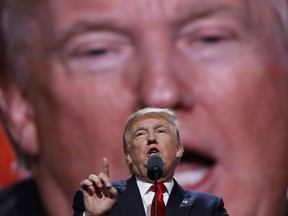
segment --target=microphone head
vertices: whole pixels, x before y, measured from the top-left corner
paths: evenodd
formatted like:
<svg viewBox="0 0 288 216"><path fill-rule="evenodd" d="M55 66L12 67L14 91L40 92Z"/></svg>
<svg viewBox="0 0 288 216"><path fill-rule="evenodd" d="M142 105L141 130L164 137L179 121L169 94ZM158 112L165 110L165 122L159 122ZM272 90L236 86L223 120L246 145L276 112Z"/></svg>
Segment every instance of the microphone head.
<svg viewBox="0 0 288 216"><path fill-rule="evenodd" d="M147 173L148 177L152 180L157 180L161 178L162 176L163 162L162 158L158 155L154 154L149 157L147 165L148 165Z"/></svg>

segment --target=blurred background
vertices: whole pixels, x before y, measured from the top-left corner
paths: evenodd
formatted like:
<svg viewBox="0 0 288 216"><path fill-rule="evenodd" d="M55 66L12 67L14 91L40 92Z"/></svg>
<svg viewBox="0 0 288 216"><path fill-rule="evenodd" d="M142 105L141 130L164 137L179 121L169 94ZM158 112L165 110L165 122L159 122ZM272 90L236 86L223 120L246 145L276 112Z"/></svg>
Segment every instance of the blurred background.
<svg viewBox="0 0 288 216"><path fill-rule="evenodd" d="M17 168L17 163L16 161L14 152L7 139L3 130L2 126L0 124L0 189L6 187L22 178L20 173L18 173Z"/></svg>

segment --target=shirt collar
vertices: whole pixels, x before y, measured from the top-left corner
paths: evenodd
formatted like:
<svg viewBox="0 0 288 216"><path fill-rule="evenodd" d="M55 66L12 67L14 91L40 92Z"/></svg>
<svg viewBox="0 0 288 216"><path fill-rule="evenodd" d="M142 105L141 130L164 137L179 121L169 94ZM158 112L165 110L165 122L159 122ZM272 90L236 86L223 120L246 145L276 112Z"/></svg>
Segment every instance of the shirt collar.
<svg viewBox="0 0 288 216"><path fill-rule="evenodd" d="M140 191L141 196L144 196L149 190L152 185L152 183L149 183L144 181L136 177L136 180L138 187ZM173 187L174 183L173 179L171 179L164 183L164 185L165 185L167 189L168 194L169 196L171 192Z"/></svg>

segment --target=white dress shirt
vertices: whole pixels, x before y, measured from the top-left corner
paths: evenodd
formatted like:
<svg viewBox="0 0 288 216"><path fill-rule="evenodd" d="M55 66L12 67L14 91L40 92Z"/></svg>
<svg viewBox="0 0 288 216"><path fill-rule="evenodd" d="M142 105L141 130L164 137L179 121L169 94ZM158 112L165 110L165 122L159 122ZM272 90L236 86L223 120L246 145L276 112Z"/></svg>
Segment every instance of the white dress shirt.
<svg viewBox="0 0 288 216"><path fill-rule="evenodd" d="M152 185L152 183L148 183L139 179L136 176L136 181L142 198L143 204L145 210L146 216L151 216L151 208L153 199L155 192L150 190L150 188ZM169 196L173 187L174 183L173 179L172 179L167 182L164 183L167 189L167 192L163 193L163 197L165 205L167 204Z"/></svg>

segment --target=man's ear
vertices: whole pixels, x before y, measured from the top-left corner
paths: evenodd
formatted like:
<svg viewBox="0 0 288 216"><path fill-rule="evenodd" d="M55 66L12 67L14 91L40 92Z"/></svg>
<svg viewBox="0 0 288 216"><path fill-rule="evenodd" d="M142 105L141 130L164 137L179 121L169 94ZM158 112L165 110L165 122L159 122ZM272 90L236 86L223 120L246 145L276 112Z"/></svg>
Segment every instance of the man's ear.
<svg viewBox="0 0 288 216"><path fill-rule="evenodd" d="M26 94L18 87L13 85L4 89L0 89L0 108L3 115L3 119L8 130L9 134L13 140L23 152L24 154L32 156L32 157L37 155L39 150L37 141L36 130L33 113L33 111Z"/></svg>
<svg viewBox="0 0 288 216"><path fill-rule="evenodd" d="M127 150L125 153L126 164L127 162L128 165L132 164L132 159L130 154Z"/></svg>
<svg viewBox="0 0 288 216"><path fill-rule="evenodd" d="M184 152L184 148L182 144L180 143L179 143L176 148L177 148L176 155L177 158L181 158Z"/></svg>

